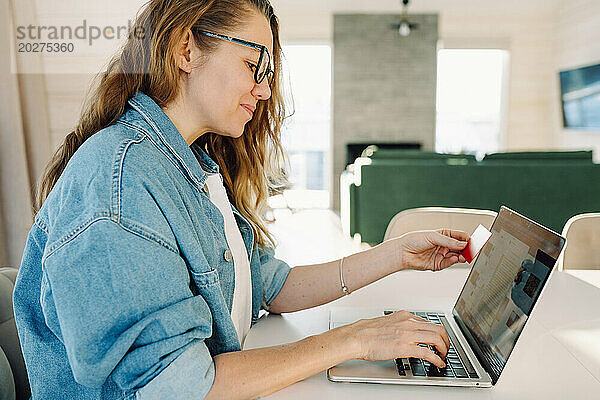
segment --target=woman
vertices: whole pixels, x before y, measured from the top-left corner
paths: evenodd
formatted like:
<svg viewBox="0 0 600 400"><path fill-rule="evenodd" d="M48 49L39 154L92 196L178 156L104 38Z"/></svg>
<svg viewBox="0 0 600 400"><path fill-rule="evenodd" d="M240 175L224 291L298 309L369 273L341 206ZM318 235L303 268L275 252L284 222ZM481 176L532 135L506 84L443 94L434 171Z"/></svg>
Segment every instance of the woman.
<svg viewBox="0 0 600 400"><path fill-rule="evenodd" d="M14 295L16 320L34 398L139 399L192 398L228 399L261 397L351 358L377 360L417 356L441 367L449 344L445 330L406 312L358 322L286 345L243 351L240 346L261 308L276 313L291 312L327 303L400 269L440 270L465 259L457 253L466 246L467 234L443 230L411 233L349 257L329 263L293 268L273 257L273 243L262 218L268 193L282 154L279 133L284 114L279 80L281 52L277 20L267 0L152 0L137 19L134 32L118 56L112 60L74 131L69 134L51 161L42 182L35 222L29 234ZM434 344L439 355L417 344Z"/></svg>

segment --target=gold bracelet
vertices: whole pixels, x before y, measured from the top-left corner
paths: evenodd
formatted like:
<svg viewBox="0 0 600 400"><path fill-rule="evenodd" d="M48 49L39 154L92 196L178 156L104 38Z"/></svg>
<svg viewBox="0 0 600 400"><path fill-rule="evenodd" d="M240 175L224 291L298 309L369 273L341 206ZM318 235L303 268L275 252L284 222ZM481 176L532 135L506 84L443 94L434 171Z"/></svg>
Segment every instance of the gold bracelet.
<svg viewBox="0 0 600 400"><path fill-rule="evenodd" d="M343 256L340 261L340 265L339 269L340 275L341 288L343 292L346 296L350 294L350 293L344 282L343 277L342 271L344 258Z"/></svg>

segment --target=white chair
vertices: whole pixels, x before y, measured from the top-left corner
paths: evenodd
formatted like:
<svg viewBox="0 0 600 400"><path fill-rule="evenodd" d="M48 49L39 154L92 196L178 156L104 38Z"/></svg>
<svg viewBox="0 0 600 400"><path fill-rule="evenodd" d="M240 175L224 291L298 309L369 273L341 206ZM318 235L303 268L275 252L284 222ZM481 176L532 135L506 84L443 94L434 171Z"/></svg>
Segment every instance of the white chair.
<svg viewBox="0 0 600 400"><path fill-rule="evenodd" d="M384 240L400 236L408 232L420 230L433 230L441 228L446 228L464 231L470 235L477 227L480 223L489 230L497 214L495 211L471 209L438 207L425 207L419 208L404 210L395 215L389 223L385 233Z"/></svg>
<svg viewBox="0 0 600 400"><path fill-rule="evenodd" d="M567 238L567 242L566 247L559 261L558 266L558 270L570 269L583 270L596 269L600 269L600 236L600 213L585 213L574 216L567 221L563 229L562 235Z"/></svg>

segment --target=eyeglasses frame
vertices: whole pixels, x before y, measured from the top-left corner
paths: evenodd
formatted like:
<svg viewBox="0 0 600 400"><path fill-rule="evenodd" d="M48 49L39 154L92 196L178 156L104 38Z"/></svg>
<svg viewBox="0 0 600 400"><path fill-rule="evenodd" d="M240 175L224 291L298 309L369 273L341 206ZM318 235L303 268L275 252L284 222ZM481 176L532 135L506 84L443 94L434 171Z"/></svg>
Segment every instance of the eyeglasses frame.
<svg viewBox="0 0 600 400"><path fill-rule="evenodd" d="M270 64L271 56L266 46L241 39L219 34L213 32L202 30L198 30L199 33L212 37L228 41L234 43L246 46L254 49L260 51L260 54L254 74L254 79L257 84L261 84L265 77L271 77L266 79L270 86L271 82L272 83L274 72L271 68ZM258 74L259 72L259 67L263 59L265 53L267 54L269 61L266 67L265 72L263 76L259 78Z"/></svg>

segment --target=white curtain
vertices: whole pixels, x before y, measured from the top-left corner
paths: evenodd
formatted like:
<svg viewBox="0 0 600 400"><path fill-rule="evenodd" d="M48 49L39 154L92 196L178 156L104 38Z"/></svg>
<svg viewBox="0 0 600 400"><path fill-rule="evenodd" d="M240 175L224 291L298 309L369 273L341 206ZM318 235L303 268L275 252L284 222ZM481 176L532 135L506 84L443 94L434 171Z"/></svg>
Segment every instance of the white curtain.
<svg viewBox="0 0 600 400"><path fill-rule="evenodd" d="M0 108L0 265L19 266L27 234L33 221L32 204L35 185L39 179L51 152L46 93L43 74L18 73L24 69L23 61L16 57L13 30L15 26L35 23L35 2L31 0L0 0L0 57L0 94L3 102Z"/></svg>

